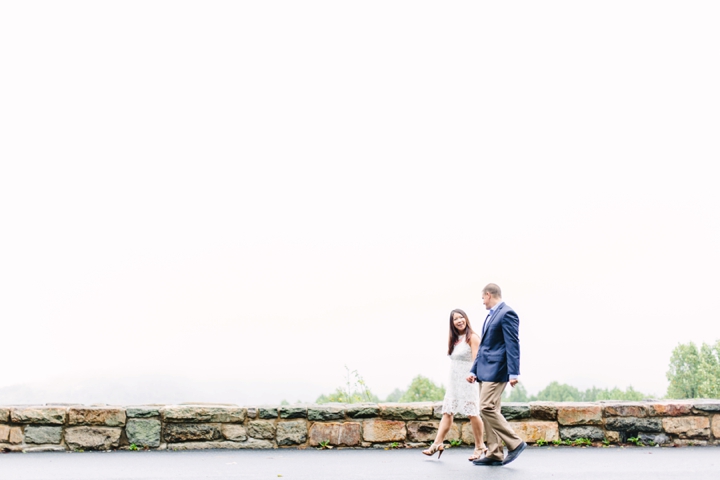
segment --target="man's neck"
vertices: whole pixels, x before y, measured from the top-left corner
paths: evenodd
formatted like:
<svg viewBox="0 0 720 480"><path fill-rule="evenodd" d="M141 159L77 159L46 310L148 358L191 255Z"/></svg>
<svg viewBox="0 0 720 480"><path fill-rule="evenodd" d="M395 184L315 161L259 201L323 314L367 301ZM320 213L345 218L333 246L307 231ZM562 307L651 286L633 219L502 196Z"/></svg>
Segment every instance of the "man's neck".
<svg viewBox="0 0 720 480"><path fill-rule="evenodd" d="M489 306L488 311L492 310L503 301L502 298L498 298L500 299L492 299Z"/></svg>

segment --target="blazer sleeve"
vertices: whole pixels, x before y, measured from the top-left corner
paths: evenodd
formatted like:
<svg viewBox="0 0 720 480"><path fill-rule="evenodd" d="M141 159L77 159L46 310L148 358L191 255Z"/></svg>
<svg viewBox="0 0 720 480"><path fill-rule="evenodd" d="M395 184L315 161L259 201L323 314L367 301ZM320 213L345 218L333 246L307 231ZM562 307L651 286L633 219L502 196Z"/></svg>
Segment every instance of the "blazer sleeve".
<svg viewBox="0 0 720 480"><path fill-rule="evenodd" d="M512 309L505 314L502 326L505 343L507 364L508 370L508 375L520 375L520 356L519 333L519 319L516 313Z"/></svg>

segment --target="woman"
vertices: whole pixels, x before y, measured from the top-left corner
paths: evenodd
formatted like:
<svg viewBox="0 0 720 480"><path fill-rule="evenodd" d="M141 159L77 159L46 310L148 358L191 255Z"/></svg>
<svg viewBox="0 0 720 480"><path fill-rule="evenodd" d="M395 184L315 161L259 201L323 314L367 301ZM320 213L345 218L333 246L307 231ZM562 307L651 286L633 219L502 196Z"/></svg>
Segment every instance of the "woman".
<svg viewBox="0 0 720 480"><path fill-rule="evenodd" d="M468 383L466 379L471 368L479 347L480 339L473 331L467 316L463 310L456 309L451 312L450 319L448 354L451 360L450 379L448 388L445 395L442 407L442 417L435 440L431 446L421 453L431 456L438 452L438 460L444 450L443 441L453 422L454 415L459 413L469 417L475 440L475 450L469 460L479 459L487 450L483 441L483 424L479 414L479 390L477 384Z"/></svg>

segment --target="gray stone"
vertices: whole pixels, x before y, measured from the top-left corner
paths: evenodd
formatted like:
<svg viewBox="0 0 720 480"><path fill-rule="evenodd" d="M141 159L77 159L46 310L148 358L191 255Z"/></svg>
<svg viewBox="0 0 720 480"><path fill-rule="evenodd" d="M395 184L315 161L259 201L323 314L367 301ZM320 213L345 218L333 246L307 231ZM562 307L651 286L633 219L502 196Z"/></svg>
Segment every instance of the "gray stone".
<svg viewBox="0 0 720 480"><path fill-rule="evenodd" d="M380 409L378 405L373 403L364 403L362 404L354 404L346 405L345 410L347 416L351 418L373 418L379 416Z"/></svg>
<svg viewBox="0 0 720 480"><path fill-rule="evenodd" d="M344 419L345 413L344 406L340 404L326 404L322 405L313 405L308 407L307 418L311 421L327 421Z"/></svg>
<svg viewBox="0 0 720 480"><path fill-rule="evenodd" d="M706 412L720 412L720 401L705 401L707 402L696 403L692 405L694 409Z"/></svg>
<svg viewBox="0 0 720 480"><path fill-rule="evenodd" d="M639 432L638 437L643 444L652 445L652 444L659 445L668 444L672 442L670 438L666 434L662 433L655 433Z"/></svg>
<svg viewBox="0 0 720 480"><path fill-rule="evenodd" d="M155 417L160 415L160 407L146 406L135 406L133 407L126 407L126 413L128 418L142 418Z"/></svg>
<svg viewBox="0 0 720 480"><path fill-rule="evenodd" d="M587 439L595 441L601 441L605 439L605 434L602 428L594 426L570 426L568 427L560 426L559 430L560 438L563 440L568 440L572 441L580 439Z"/></svg>
<svg viewBox="0 0 720 480"><path fill-rule="evenodd" d="M434 404L429 402L417 402L415 403L388 403L379 405L380 411L380 416L383 418L393 420L415 420L430 419L433 415L433 408Z"/></svg>
<svg viewBox="0 0 720 480"><path fill-rule="evenodd" d="M170 406L161 408L160 413L164 421L170 423L244 423L247 413L245 408L233 406L191 405L181 405L179 406Z"/></svg>
<svg viewBox="0 0 720 480"><path fill-rule="evenodd" d="M222 438L221 431L218 424L166 424L163 435L165 441L169 443L192 441L207 441L218 440Z"/></svg>
<svg viewBox="0 0 720 480"><path fill-rule="evenodd" d="M662 432L662 419L658 418L617 417L613 417L605 419L605 428L609 430L628 432Z"/></svg>
<svg viewBox="0 0 720 480"><path fill-rule="evenodd" d="M32 444L57 444L61 443L62 437L62 426L30 426L30 425L25 428L25 443Z"/></svg>
<svg viewBox="0 0 720 480"><path fill-rule="evenodd" d="M280 418L284 419L303 418L307 418L307 406L293 405L295 406L282 406L278 409Z"/></svg>
<svg viewBox="0 0 720 480"><path fill-rule="evenodd" d="M0 423L7 423L10 417L10 409L6 408L0 408Z"/></svg>
<svg viewBox="0 0 720 480"><path fill-rule="evenodd" d="M249 436L258 439L275 439L275 430L276 432L275 424L271 421L255 420L257 421L250 421L248 424L247 432Z"/></svg>
<svg viewBox="0 0 720 480"><path fill-rule="evenodd" d="M307 441L308 430L306 422L302 420L297 420L293 421L283 422L277 424L276 429L276 439L278 445L292 445L301 444Z"/></svg>
<svg viewBox="0 0 720 480"><path fill-rule="evenodd" d="M129 442L138 446L156 448L160 446L161 434L161 421L156 419L132 418L127 421L126 430L126 434Z"/></svg>
<svg viewBox="0 0 720 480"><path fill-rule="evenodd" d="M258 414L258 408L256 407L249 407L248 406L247 411L248 418L252 419L256 419Z"/></svg>
<svg viewBox="0 0 720 480"><path fill-rule="evenodd" d="M10 417L12 422L17 423L47 425L61 425L65 423L66 413L67 409L60 407L30 407L26 408L18 408L12 409Z"/></svg>
<svg viewBox="0 0 720 480"><path fill-rule="evenodd" d="M557 420L557 416L558 410L557 406L552 402L542 402L538 401L529 403L531 419L532 418L540 420L545 420L552 421Z"/></svg>
<svg viewBox="0 0 720 480"><path fill-rule="evenodd" d="M65 429L65 443L72 449L103 450L107 450L118 447L120 437L122 432L122 428L106 427L82 427L73 427Z"/></svg>
<svg viewBox="0 0 720 480"><path fill-rule="evenodd" d="M510 402L501 404L501 413L508 421L513 420L518 420L530 418L530 405L523 403L515 403Z"/></svg>
<svg viewBox="0 0 720 480"><path fill-rule="evenodd" d="M262 419L273 419L278 418L278 407L269 406L267 407L258 407L258 411L257 418Z"/></svg>
<svg viewBox="0 0 720 480"><path fill-rule="evenodd" d="M239 442L243 442L247 440L247 435L246 430L243 426L235 424L223 424L221 428L222 434L225 439L230 441Z"/></svg>
<svg viewBox="0 0 720 480"><path fill-rule="evenodd" d="M248 441L244 442L218 441L202 442L193 442L169 444L167 445L167 449L172 451L193 450L224 449L240 450L241 449L271 449L275 446L270 442L266 440L257 440L249 439Z"/></svg>

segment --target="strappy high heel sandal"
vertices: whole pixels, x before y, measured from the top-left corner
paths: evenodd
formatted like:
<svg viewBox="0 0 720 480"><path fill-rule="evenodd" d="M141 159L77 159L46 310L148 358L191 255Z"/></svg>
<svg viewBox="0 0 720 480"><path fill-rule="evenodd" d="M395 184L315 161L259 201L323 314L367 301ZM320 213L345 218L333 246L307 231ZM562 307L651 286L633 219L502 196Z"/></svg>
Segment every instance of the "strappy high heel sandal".
<svg viewBox="0 0 720 480"><path fill-rule="evenodd" d="M438 453L438 460L442 454L444 450L444 446L442 444L436 445L437 444L433 444L427 449L422 451L423 454L427 456L433 456L437 451Z"/></svg>
<svg viewBox="0 0 720 480"><path fill-rule="evenodd" d="M487 449L486 447L482 447L480 448L476 448L473 453L468 459L469 461L473 461L478 459L480 458L487 453Z"/></svg>

